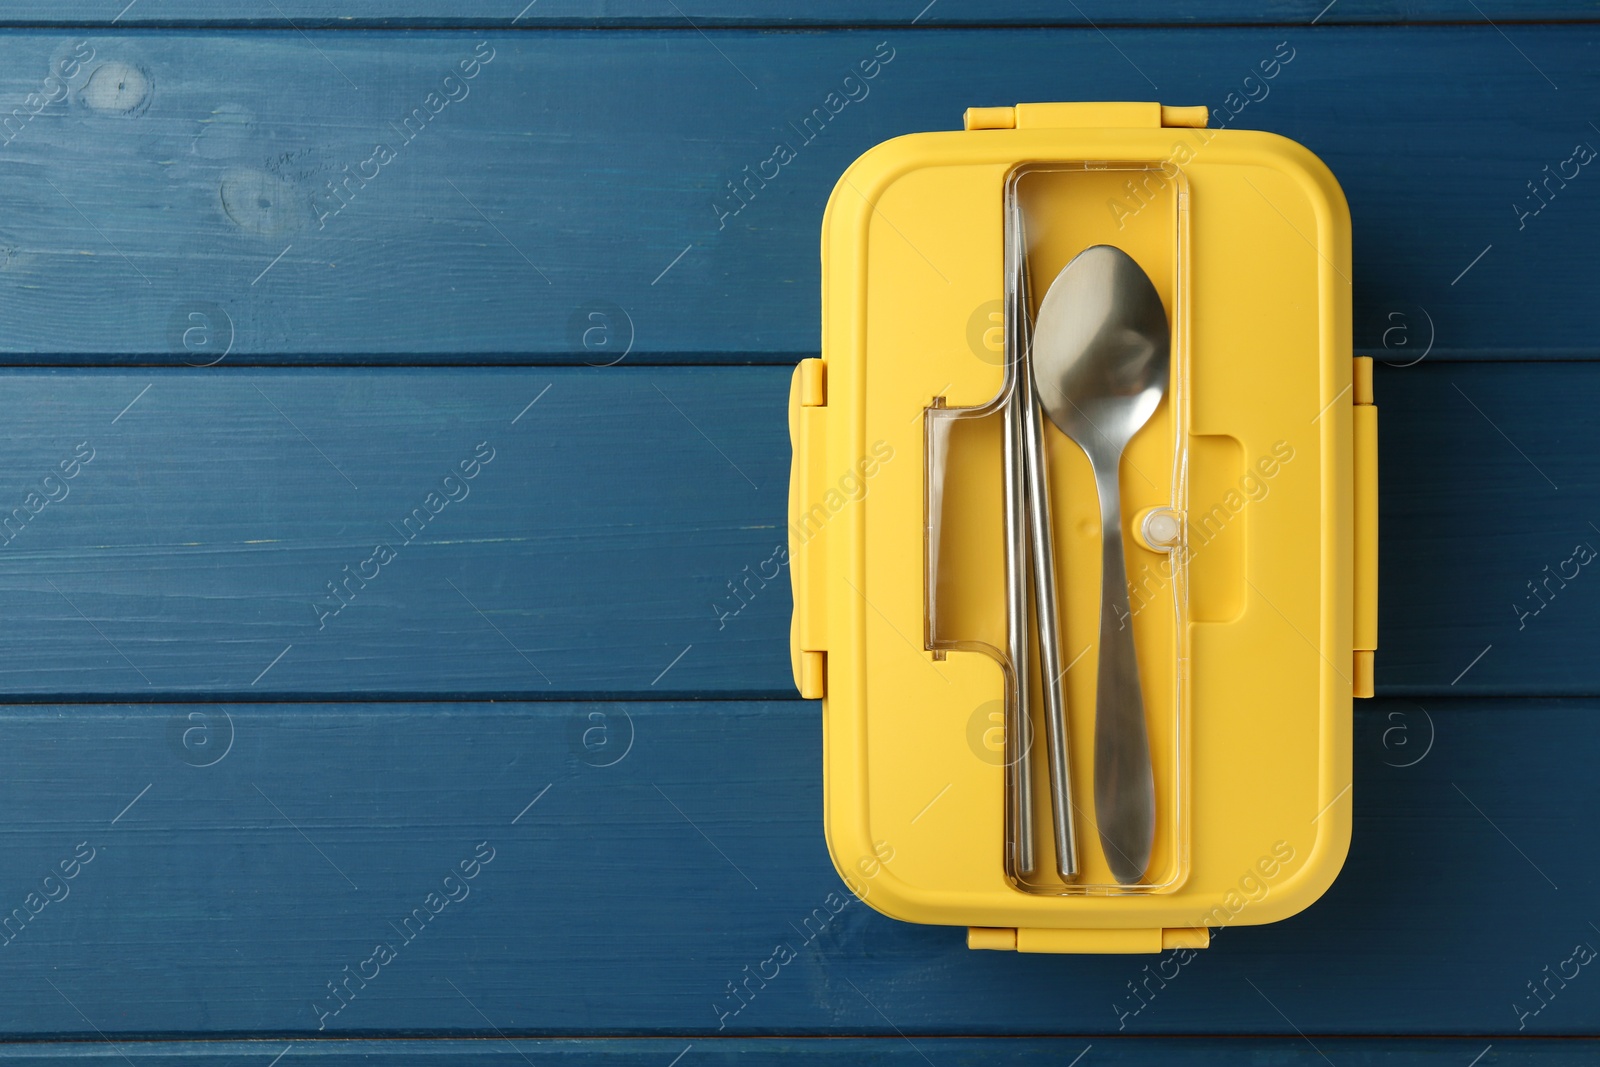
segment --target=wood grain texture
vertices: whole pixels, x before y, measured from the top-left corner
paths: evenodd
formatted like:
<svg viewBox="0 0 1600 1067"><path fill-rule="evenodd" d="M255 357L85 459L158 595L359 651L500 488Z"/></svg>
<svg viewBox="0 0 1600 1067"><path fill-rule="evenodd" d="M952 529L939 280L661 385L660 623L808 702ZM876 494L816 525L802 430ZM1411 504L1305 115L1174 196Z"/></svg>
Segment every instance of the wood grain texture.
<svg viewBox="0 0 1600 1067"><path fill-rule="evenodd" d="M873 144L910 131L957 128L964 107L1028 100L1149 98L1243 109L1229 125L1279 131L1320 153L1343 183L1354 213L1357 346L1455 358L1494 356L1587 357L1596 352L1586 303L1599 252L1590 237L1600 184L1584 175L1548 187L1541 210L1527 183L1543 182L1595 134L1582 102L1600 90L1593 28L1531 25L1506 36L1489 26L1121 31L1114 41L1094 29L807 32L330 32L172 31L150 34L18 30L0 35L1 192L10 208L0 227L0 350L11 363L207 361L224 350L235 361L527 362L629 353L631 361L791 361L817 347L819 222L827 194L846 165ZM734 215L729 188L783 141L797 154ZM1286 40L1295 57L1245 105L1246 78ZM842 105L845 78L882 45L894 58ZM478 50L494 57L469 81L443 81ZM815 108L843 107L806 138L795 129ZM75 76L49 80L65 60Z"/></svg>
<svg viewBox="0 0 1600 1067"><path fill-rule="evenodd" d="M787 639L791 599L780 545L787 544L787 371L782 368L505 368L229 370L217 369L0 373L14 429L0 449L0 588L12 627L0 648L0 693L66 699L472 696L542 698L616 695L790 697ZM1595 466L1600 430L1587 416L1600 368L1591 363L1423 364L1379 369L1382 593L1378 686L1389 695L1600 695L1600 662L1584 652L1600 624L1600 581L1571 559L1578 544L1600 547ZM474 480L443 481L485 441L495 454ZM69 480L58 469L85 442L95 457Z"/></svg>
<svg viewBox="0 0 1600 1067"><path fill-rule="evenodd" d="M830 0L752 5L731 0L686 0L666 8L641 0L459 0L446 10L413 0L386 3L381 0L279 0L265 10L232 7L199 0L138 0L131 4L69 0L53 5L30 0L9 3L0 26L63 25L142 27L202 26L343 29L391 27L522 26L641 27L690 30L694 27L784 26L826 27L919 25L927 28L981 25L1077 26L1218 25L1259 24L1316 25L1495 21L1501 23L1594 21L1596 13L1592 4L1566 2L1517 3L1512 0L1485 0L1466 9L1438 0L1271 0L1265 3L1180 3L1157 0L1087 0L1064 6L1044 0L1016 0L1000 5L973 0L903 0L868 3Z"/></svg>
<svg viewBox="0 0 1600 1067"><path fill-rule="evenodd" d="M1287 1L1258 7L1088 3L749 6L543 0L534 7L286 0L249 10L191 0L76 1L0 11L0 382L7 427L0 449L0 583L7 637L0 645L0 921L0 1060L170 1063L319 1055L329 1062L763 1062L777 1057L919 1063L1083 1062L1589 1063L1600 1028L1600 978L1550 979L1579 943L1600 945L1600 866L1583 830L1598 801L1599 706L1600 683L1591 650L1600 619L1585 573L1544 586L1596 522L1593 332L1593 176L1529 188L1599 135L1586 102L1600 89L1594 6ZM721 626L714 603L781 539L788 462L782 365L816 350L818 220L837 173L870 145L907 131L955 128L963 107L1028 99L1153 98L1218 105L1285 39L1297 57L1230 125L1283 132L1322 154L1344 184L1355 219L1356 344L1402 365L1382 369L1382 700L1357 707L1355 839L1346 869L1324 900L1282 925L1226 930L1173 980L1144 986L1152 960L969 953L958 931L900 924L852 902L811 939L794 929L841 888L821 841L819 709L788 696L788 590L777 580ZM885 40L896 58L724 227L712 203ZM425 501L485 441L495 457L320 628L315 603ZM725 988L793 937L801 956L730 1019ZM399 951L345 1003L328 989L391 939ZM431 110L485 40L470 94ZM395 157L334 192L383 140ZM1381 30L1337 23L1447 22Z"/></svg>
<svg viewBox="0 0 1600 1067"><path fill-rule="evenodd" d="M284 694L657 695L790 695L785 513L789 456L784 416L788 373L781 369L316 370L237 372L219 368L103 373L11 373L2 378L12 413L0 488L0 589L12 627L0 650L0 690L8 694L231 694L251 700Z"/></svg>
<svg viewBox="0 0 1600 1067"><path fill-rule="evenodd" d="M49 870L87 842L95 857L5 945L8 996L0 1003L0 1031L7 1035L186 1034L374 1034L703 1034L752 1035L994 1035L1325 1034L1594 1035L1600 1031L1600 984L1585 969L1525 1018L1512 1009L1581 943L1600 944L1591 903L1600 885L1600 858L1574 839L1570 813L1594 810L1600 789L1590 765L1600 738L1600 707L1589 701L1475 701L1362 704L1355 720L1355 839L1344 871L1327 895L1298 917L1267 927L1230 927L1139 1004L1128 988L1157 957L1045 957L968 951L961 930L900 924L853 902L802 932L801 925L843 888L824 851L820 819L820 724L815 703L655 703L8 707L0 715L0 743L14 761L0 788L6 823L0 914L25 906ZM495 855L408 940L398 926L485 840ZM715 1006L783 941L799 954L728 1019ZM341 1008L326 986L361 968L381 941L398 949Z"/></svg>
<svg viewBox="0 0 1600 1067"><path fill-rule="evenodd" d="M1487 1046L1475 1039L1225 1038L946 1038L727 1038L697 1034L684 1038L529 1038L512 1035L490 1039L329 1039L118 1042L70 1042L0 1046L0 1063L21 1067L62 1063L186 1067L197 1061L266 1063L282 1050L329 1067L382 1064L398 1067L447 1067L595 1063L625 1067L671 1067L674 1056L683 1055L682 1064L741 1065L790 1062L802 1058L805 1063L969 1067L996 1065L1068 1064L1088 1048L1094 1063L1144 1067L1179 1062L1207 1067L1230 1067L1242 1063L1264 1063L1279 1067L1325 1067L1330 1060L1342 1067L1391 1067L1397 1063L1461 1067ZM1561 1067L1593 1063L1596 1050L1594 1041L1549 1039L1502 1041L1480 1062L1501 1067Z"/></svg>
<svg viewBox="0 0 1600 1067"><path fill-rule="evenodd" d="M1600 624L1600 585L1591 562L1600 556L1600 470L1600 424L1576 408L1589 408L1600 389L1600 365L1592 363L1500 363L1465 366L1423 363L1410 367L1379 367L1374 386L1380 409L1380 650L1377 657L1379 684L1386 695L1514 692L1526 695L1594 695L1600 682L1586 667Z"/></svg>

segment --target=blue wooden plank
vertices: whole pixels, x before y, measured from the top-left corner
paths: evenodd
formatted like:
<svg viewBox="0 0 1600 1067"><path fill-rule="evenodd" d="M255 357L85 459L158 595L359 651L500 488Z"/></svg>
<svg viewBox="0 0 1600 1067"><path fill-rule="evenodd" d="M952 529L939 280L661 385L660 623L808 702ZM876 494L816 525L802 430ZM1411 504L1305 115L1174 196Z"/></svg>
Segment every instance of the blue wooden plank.
<svg viewBox="0 0 1600 1067"><path fill-rule="evenodd" d="M1355 839L1344 871L1327 895L1300 916L1269 927L1228 927L1197 957L1050 957L968 952L960 930L900 924L845 898L821 842L820 729L816 704L691 703L14 706L0 710L0 744L13 760L1 783L0 915L37 907L5 944L8 996L0 1001L0 1032L8 1036L231 1034L328 1035L673 1035L1090 1035L1484 1035L1484 1043L1508 1037L1600 1034L1600 982L1567 964L1577 944L1600 944L1591 903L1600 885L1600 860L1572 823L1600 800L1591 760L1600 742L1600 710L1593 701L1375 702L1356 711ZM798 954L739 1008L728 992L781 943ZM392 945L394 959L370 964L377 944ZM44 880L65 861L76 876ZM818 907L835 913L799 930ZM438 912L404 926L418 907Z"/></svg>
<svg viewBox="0 0 1600 1067"><path fill-rule="evenodd" d="M620 1067L670 1067L676 1055L695 1065L782 1063L803 1057L806 1063L959 1067L1049 1063L1070 1064L1074 1056L1091 1049L1094 1064L1146 1066L1180 1061L1200 1067L1232 1067L1243 1062L1278 1067L1390 1067L1398 1063L1461 1067L1487 1048L1485 1042L1471 1039L1227 1038L1196 1039L1114 1038L1041 1038L857 1037L736 1039L695 1034L684 1037L638 1038L530 1038L508 1035L490 1040L384 1039L149 1041L118 1043L95 1041L0 1045L0 1063L21 1067L62 1063L186 1067L203 1056L206 1062L266 1062L283 1050L297 1057L315 1057L323 1067L383 1064L395 1067L493 1067L497 1065L599 1063ZM1593 1063L1599 1049L1589 1040L1545 1039L1494 1043L1481 1063L1495 1067L1557 1067Z"/></svg>
<svg viewBox="0 0 1600 1067"><path fill-rule="evenodd" d="M0 692L37 698L96 699L192 694L239 698L440 695L539 698L609 695L789 697L787 535L787 372L780 368L510 368L230 370L223 368L142 371L13 371L0 375L14 430L0 451L0 587L11 629L0 647ZM1390 694L1600 694L1600 662L1585 652L1600 627L1600 589L1573 558L1576 545L1599 547L1599 430L1587 411L1600 386L1600 364L1441 364L1426 360L1413 367L1381 367L1380 691ZM495 457L473 480L442 481L484 441ZM71 480L59 476L81 443L94 453Z"/></svg>
<svg viewBox="0 0 1600 1067"><path fill-rule="evenodd" d="M200 0L141 0L125 5L79 0L50 4L17 0L6 8L0 26L65 25L142 27L205 26L322 29L393 27L619 26L673 29L764 26L986 26L993 25L1082 26L1171 25L1194 26L1247 24L1316 25L1488 21L1511 23L1594 20L1597 14L1593 3L1517 3L1512 0L1487 0L1467 10L1440 0L1275 0L1265 3L1174 3L1169 0L1086 0L1063 7L1045 0L1014 0L1002 6L975 0L942 0L868 4L846 0L817 0L804 4L741 4L727 0L685 0L666 9L643 0L541 0L535 3L459 0L446 11L417 2L282 0L265 10L236 9Z"/></svg>
<svg viewBox="0 0 1600 1067"><path fill-rule="evenodd" d="M1600 469L1600 425L1581 410L1600 389L1600 364L1537 364L1427 365L1415 367L1380 367L1375 386L1380 408L1380 646L1377 679L1383 693L1419 697L1448 692L1590 695L1600 692L1600 680L1586 668L1600 627L1600 567L1590 565L1600 554Z"/></svg>
<svg viewBox="0 0 1600 1067"><path fill-rule="evenodd" d="M170 694L307 695L790 695L785 510L787 495L786 371L779 368L228 371L224 368L117 372L12 372L0 378L10 413L0 483L0 595L6 605L9 638L0 644L0 691L14 695Z"/></svg>
<svg viewBox="0 0 1600 1067"><path fill-rule="evenodd" d="M1599 31L1585 26L1463 27L1096 31L1092 29L808 32L313 32L190 31L144 34L7 31L0 35L0 193L7 202L0 281L0 349L11 363L231 361L521 362L547 360L791 361L817 347L819 222L826 196L844 166L872 144L909 131L956 128L966 106L1036 99L1151 98L1221 107L1230 126L1274 129L1317 150L1344 182L1355 218L1356 343L1431 345L1432 359L1492 356L1588 357L1596 353L1586 303L1600 252L1588 237L1600 188L1573 159L1574 145L1598 139L1580 102L1600 92ZM797 154L739 210L727 187L791 140ZM1269 82L1244 80L1286 40L1294 58ZM838 106L819 134L796 134L800 118Z"/></svg>

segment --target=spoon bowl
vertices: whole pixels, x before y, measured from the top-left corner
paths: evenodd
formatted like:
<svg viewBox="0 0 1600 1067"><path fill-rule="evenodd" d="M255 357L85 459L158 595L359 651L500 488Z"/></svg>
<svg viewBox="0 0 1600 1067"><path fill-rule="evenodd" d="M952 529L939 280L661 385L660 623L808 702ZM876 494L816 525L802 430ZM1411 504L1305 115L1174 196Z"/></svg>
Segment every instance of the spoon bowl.
<svg viewBox="0 0 1600 1067"><path fill-rule="evenodd" d="M1034 366L1042 406L1054 424L1087 451L1097 446L1119 453L1159 407L1169 380L1170 334L1166 313L1159 296L1145 271L1121 249L1099 244L1083 251L1064 267L1042 302L1035 331Z"/></svg>

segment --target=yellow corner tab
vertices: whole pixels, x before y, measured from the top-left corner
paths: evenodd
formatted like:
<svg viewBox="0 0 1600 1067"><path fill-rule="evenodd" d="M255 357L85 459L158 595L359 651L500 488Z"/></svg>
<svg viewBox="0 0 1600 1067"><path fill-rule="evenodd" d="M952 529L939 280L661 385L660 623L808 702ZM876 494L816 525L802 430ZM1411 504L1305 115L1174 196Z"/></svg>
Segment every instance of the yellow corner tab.
<svg viewBox="0 0 1600 1067"><path fill-rule="evenodd" d="M1163 127L1174 128L1204 128L1208 125L1209 111L1205 105L1185 106L1172 106L1162 105L1161 110L1161 123Z"/></svg>
<svg viewBox="0 0 1600 1067"><path fill-rule="evenodd" d="M796 673L797 687L803 699L823 699L826 691L826 652L799 650Z"/></svg>
<svg viewBox="0 0 1600 1067"><path fill-rule="evenodd" d="M1375 650L1355 649L1353 655L1352 696L1358 698L1371 698L1375 696Z"/></svg>
<svg viewBox="0 0 1600 1067"><path fill-rule="evenodd" d="M1210 937L1209 927L1199 927L1195 928L1170 928L1162 931L1162 950L1185 949L1203 949L1209 947Z"/></svg>
<svg viewBox="0 0 1600 1067"><path fill-rule="evenodd" d="M978 130L1011 129L1016 127L1015 109L1011 107L974 107L966 109L964 116L964 128L969 131Z"/></svg>
<svg viewBox="0 0 1600 1067"><path fill-rule="evenodd" d="M826 365L824 360L817 358L807 358L800 361L797 367L797 375L799 382L799 404L803 407L817 407L826 405Z"/></svg>
<svg viewBox="0 0 1600 1067"><path fill-rule="evenodd" d="M1373 357L1354 357L1352 376L1353 404L1358 405L1371 405L1375 404L1373 389Z"/></svg>
<svg viewBox="0 0 1600 1067"><path fill-rule="evenodd" d="M1015 951L1017 947L1017 930L1013 928L968 927L968 949L975 950Z"/></svg>

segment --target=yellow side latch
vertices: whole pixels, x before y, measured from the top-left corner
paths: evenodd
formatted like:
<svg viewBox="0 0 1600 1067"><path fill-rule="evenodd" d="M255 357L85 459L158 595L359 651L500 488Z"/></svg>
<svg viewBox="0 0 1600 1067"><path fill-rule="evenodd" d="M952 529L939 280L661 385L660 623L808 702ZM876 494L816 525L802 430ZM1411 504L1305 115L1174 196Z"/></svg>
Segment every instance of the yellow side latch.
<svg viewBox="0 0 1600 1067"><path fill-rule="evenodd" d="M1353 592L1353 696L1371 698L1374 694L1374 661L1377 644L1378 548L1378 413L1373 394L1373 360L1369 357L1355 357L1353 372L1353 429L1352 440L1354 497L1353 504L1354 531Z"/></svg>
<svg viewBox="0 0 1600 1067"><path fill-rule="evenodd" d="M1208 928L1064 929L968 927L968 949L1048 953L1113 954L1136 953L1157 953L1174 949L1203 949L1209 946L1210 932Z"/></svg>
<svg viewBox="0 0 1600 1067"><path fill-rule="evenodd" d="M1088 128L1093 127L1124 128L1151 128L1174 127L1205 128L1209 114L1205 106L1174 107L1151 102L1073 102L1020 104L1013 107L980 107L967 109L964 115L965 130Z"/></svg>
<svg viewBox="0 0 1600 1067"><path fill-rule="evenodd" d="M822 567L824 541L820 529L812 531L805 516L809 503L822 499L822 492L816 484L825 463L826 365L821 358L806 358L798 364L792 380L788 414L792 451L792 465L788 506L789 530L789 564L794 606L791 633L791 665L797 688L805 699L822 699L826 688L826 642L823 623L826 619Z"/></svg>

